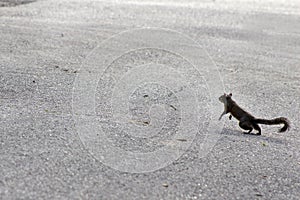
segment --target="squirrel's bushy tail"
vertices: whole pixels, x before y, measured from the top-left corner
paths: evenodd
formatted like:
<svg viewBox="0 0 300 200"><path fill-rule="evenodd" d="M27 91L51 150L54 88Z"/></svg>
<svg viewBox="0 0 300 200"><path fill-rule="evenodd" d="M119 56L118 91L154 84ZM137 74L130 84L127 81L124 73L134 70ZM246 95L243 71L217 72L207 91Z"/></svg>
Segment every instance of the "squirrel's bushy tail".
<svg viewBox="0 0 300 200"><path fill-rule="evenodd" d="M280 130L279 128L279 132L284 132L290 128L290 123L288 119L284 117L278 117L280 118L270 119L272 120L262 119L254 119L254 123L255 122L259 124L271 125L278 124L284 124L284 125Z"/></svg>

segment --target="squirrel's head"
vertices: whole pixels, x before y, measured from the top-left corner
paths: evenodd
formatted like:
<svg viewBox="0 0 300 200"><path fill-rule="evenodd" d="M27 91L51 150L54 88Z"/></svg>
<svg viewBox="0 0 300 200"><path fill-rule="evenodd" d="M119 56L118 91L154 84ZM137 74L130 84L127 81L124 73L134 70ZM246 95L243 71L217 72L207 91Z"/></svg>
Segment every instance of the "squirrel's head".
<svg viewBox="0 0 300 200"><path fill-rule="evenodd" d="M231 99L232 95L232 93L228 94L224 93L223 95L219 97L219 101L223 103L226 103L228 99Z"/></svg>

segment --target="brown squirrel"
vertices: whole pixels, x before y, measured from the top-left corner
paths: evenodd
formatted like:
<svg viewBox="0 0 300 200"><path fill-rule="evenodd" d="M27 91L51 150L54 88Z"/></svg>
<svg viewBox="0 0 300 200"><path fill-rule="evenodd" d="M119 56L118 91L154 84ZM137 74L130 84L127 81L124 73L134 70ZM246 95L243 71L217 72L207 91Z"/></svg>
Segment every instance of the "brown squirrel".
<svg viewBox="0 0 300 200"><path fill-rule="evenodd" d="M281 117L269 120L256 118L249 113L244 110L239 106L237 104L231 97L232 97L232 93L231 92L228 96L225 92L224 95L220 96L219 99L224 105L224 110L220 117L219 116L219 120L221 120L222 116L228 113L230 113L229 119L231 120L232 116L239 120L239 126L243 129L249 131L246 133L250 134L253 129L257 130L258 131L257 135L261 135L261 129L258 124L274 125L275 124L284 124L284 126L278 131L280 132L284 132L290 128L290 123L287 118Z"/></svg>

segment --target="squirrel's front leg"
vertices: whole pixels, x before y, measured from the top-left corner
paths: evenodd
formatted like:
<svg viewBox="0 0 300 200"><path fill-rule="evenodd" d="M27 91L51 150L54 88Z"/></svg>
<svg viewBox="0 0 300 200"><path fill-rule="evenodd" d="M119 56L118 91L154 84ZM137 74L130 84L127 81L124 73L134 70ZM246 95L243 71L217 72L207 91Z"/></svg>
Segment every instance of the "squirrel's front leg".
<svg viewBox="0 0 300 200"><path fill-rule="evenodd" d="M221 120L221 119L226 113L226 111L222 111L224 112L220 115L219 120Z"/></svg>

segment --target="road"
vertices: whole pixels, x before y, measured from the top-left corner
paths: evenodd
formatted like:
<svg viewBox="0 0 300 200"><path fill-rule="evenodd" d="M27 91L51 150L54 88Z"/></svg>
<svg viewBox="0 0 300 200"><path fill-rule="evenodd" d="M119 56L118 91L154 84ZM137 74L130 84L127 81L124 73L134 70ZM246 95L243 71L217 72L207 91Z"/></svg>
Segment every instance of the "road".
<svg viewBox="0 0 300 200"><path fill-rule="evenodd" d="M48 0L26 1L1 0L0 5L0 69L0 153L0 199L300 199L300 130L298 125L300 108L300 8L296 0L286 2L281 0L271 1L197 1L169 0L139 1L135 0L113 1ZM278 126L262 126L262 136L243 134L235 119L229 120L226 116L219 122L218 117L223 111L223 107L216 97L230 91L238 104L257 117L270 118L281 116L287 117L291 123L291 129L284 133L277 133Z"/></svg>

